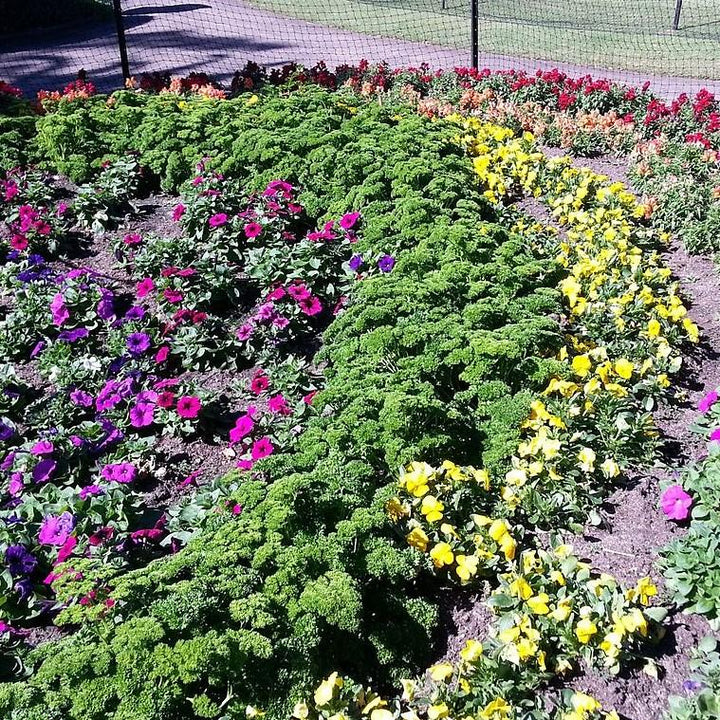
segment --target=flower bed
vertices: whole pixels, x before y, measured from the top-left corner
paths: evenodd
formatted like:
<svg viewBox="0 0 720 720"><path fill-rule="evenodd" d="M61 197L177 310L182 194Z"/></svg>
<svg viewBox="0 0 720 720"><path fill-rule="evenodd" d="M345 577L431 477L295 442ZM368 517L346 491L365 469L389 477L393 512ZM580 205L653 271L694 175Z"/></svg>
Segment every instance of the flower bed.
<svg viewBox="0 0 720 720"><path fill-rule="evenodd" d="M243 473L206 486L138 531L130 520L104 519L98 546L63 498L10 552L13 584L36 574L34 535L59 563L52 584L63 607L57 621L80 630L23 658L33 672L29 680L0 687L0 707L18 717L236 717L265 710L273 717L285 714L319 677L329 675L310 704L296 706L296 715L350 713L383 720L391 710L330 673L334 670L386 684L427 664L438 617L433 588L446 579L464 585L490 580L496 618L487 638L468 643L459 665L435 666L436 695L408 710L436 718L467 711L501 718L520 711L542 713L538 692L554 675L567 676L583 662L613 670L643 654L664 612L646 607L656 590L646 578L624 592L612 578L596 575L562 546L543 547L539 531L581 527L627 465L651 458L655 433L648 413L679 367L679 345L698 336L656 251L661 237L647 224L645 210L621 185L541 155L532 137L478 121L429 122L402 105L358 103L353 96L305 89L285 96L271 92L222 101L209 96L135 93L48 100L32 144L76 180L94 179L63 210L41 197L47 186L22 173L7 178L9 243L22 234L2 276L16 298L4 321L23 342L20 358L44 341L33 365L58 396L61 410L113 397L110 420L123 434L196 433L198 416L217 435L217 414L206 411L221 399L182 385L207 368L251 369L223 428ZM133 208L137 170L184 194L171 212L179 232L168 240L122 229L111 248L123 270L126 309L119 324L114 291L91 272L58 272L58 265L21 260L40 248L62 255L78 244L70 232L102 231ZM101 465L78 464L73 489L96 486L92 472L140 507L146 498L131 491L140 463L126 446ZM56 473L54 440L33 437L9 415L8 428L22 437L19 478ZM147 561L114 545L115 532L149 546L161 538L180 551L129 573L117 564ZM323 365L324 387L308 412L308 380L286 368L291 351ZM545 200L563 230L543 227L506 203L525 192ZM557 717L599 717L599 705L585 695L548 694ZM100 367L76 366L80 349L93 355Z"/></svg>

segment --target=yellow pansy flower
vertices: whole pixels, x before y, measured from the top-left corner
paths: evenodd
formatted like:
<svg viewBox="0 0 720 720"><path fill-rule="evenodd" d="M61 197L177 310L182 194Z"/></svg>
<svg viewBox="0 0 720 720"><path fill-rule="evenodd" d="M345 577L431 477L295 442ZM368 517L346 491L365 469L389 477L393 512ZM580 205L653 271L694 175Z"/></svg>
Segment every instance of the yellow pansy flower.
<svg viewBox="0 0 720 720"><path fill-rule="evenodd" d="M620 358L615 362L614 367L615 373L624 379L629 380L632 376L634 369L634 364L630 361L624 358Z"/></svg>
<svg viewBox="0 0 720 720"><path fill-rule="evenodd" d="M592 363L588 355L584 354L575 356L572 361L572 366L573 370L579 377L583 378L588 375L592 367Z"/></svg>
<svg viewBox="0 0 720 720"><path fill-rule="evenodd" d="M526 580L522 577L518 577L510 583L508 588L511 596L526 600L533 596L533 592L532 588Z"/></svg>
<svg viewBox="0 0 720 720"><path fill-rule="evenodd" d="M481 656L483 652L483 643L475 639L469 639L463 648L460 652L460 655L463 660L467 662L473 662Z"/></svg>
<svg viewBox="0 0 720 720"><path fill-rule="evenodd" d="M594 465L596 458L596 453L591 448L583 447L578 454L579 465L582 470L587 473L590 473L594 471Z"/></svg>
<svg viewBox="0 0 720 720"><path fill-rule="evenodd" d="M584 644L587 644L598 631L597 626L589 618L583 618L576 624L575 633L579 641Z"/></svg>
<svg viewBox="0 0 720 720"><path fill-rule="evenodd" d="M443 518L444 504L435 497L431 495L425 495L422 500L421 509L422 514L424 515L429 523L435 522Z"/></svg>
<svg viewBox="0 0 720 720"><path fill-rule="evenodd" d="M415 695L416 685L415 681L411 679L401 679L400 681L403 689L403 693L401 699L407 701L412 701Z"/></svg>
<svg viewBox="0 0 720 720"><path fill-rule="evenodd" d="M430 720L440 720L444 718L448 717L450 711L448 707L445 703L440 703L428 707L427 711L427 715Z"/></svg>
<svg viewBox="0 0 720 720"><path fill-rule="evenodd" d="M460 554L456 556L457 565L456 570L457 574L463 582L469 581L471 577L477 573L479 558L474 555L464 555Z"/></svg>
<svg viewBox="0 0 720 720"><path fill-rule="evenodd" d="M545 593L539 593L538 595L528 598L526 602L532 613L538 615L547 615L550 611L548 606L549 596Z"/></svg>
<svg viewBox="0 0 720 720"><path fill-rule="evenodd" d="M397 522L401 519L409 514L407 509L397 497L393 497L386 503L385 510L393 522Z"/></svg>
<svg viewBox="0 0 720 720"><path fill-rule="evenodd" d="M661 328L660 323L654 318L648 322L647 330L649 338L657 338L660 334Z"/></svg>
<svg viewBox="0 0 720 720"><path fill-rule="evenodd" d="M620 470L618 464L612 458L607 458L600 466L604 476L607 478L613 478L620 474Z"/></svg>
<svg viewBox="0 0 720 720"><path fill-rule="evenodd" d="M370 716L370 720L393 720L394 714L389 710L385 708L378 708L373 710Z"/></svg>
<svg viewBox="0 0 720 720"><path fill-rule="evenodd" d="M338 672L333 672L328 678L324 680L316 690L314 694L314 701L316 706L321 707L330 702L334 696L336 686L337 687L342 687L343 683L343 679L338 677Z"/></svg>
<svg viewBox="0 0 720 720"><path fill-rule="evenodd" d="M401 476L401 481L409 493L416 497L421 497L429 491L429 485L430 479L434 477L434 470L426 463L412 462Z"/></svg>
<svg viewBox="0 0 720 720"><path fill-rule="evenodd" d="M568 598L562 598L557 604L555 609L549 613L549 617L559 622L564 622L570 616L572 609L572 601Z"/></svg>
<svg viewBox="0 0 720 720"><path fill-rule="evenodd" d="M406 537L406 539L409 545L418 549L423 552L426 552L429 543L429 539L426 533L421 528L417 527L412 530Z"/></svg>
<svg viewBox="0 0 720 720"><path fill-rule="evenodd" d="M480 711L479 716L480 720L509 720L514 709L502 698L498 697Z"/></svg>
<svg viewBox="0 0 720 720"><path fill-rule="evenodd" d="M445 542L440 542L435 545L430 552L430 556L436 568L440 569L446 565L452 564L454 560L454 555L451 546Z"/></svg>
<svg viewBox="0 0 720 720"><path fill-rule="evenodd" d="M583 713L590 713L601 709L602 707L600 703L589 695L581 692L575 692L571 699L571 703L574 709Z"/></svg>
<svg viewBox="0 0 720 720"><path fill-rule="evenodd" d="M429 671L431 679L436 682L443 682L452 676L454 669L453 665L449 663L440 663L430 667Z"/></svg>

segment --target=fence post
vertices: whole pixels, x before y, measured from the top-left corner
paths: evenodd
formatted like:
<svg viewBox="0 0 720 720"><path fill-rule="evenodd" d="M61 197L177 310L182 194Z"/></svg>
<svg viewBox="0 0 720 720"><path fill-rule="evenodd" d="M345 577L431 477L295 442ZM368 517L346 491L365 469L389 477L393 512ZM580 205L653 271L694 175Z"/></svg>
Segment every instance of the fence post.
<svg viewBox="0 0 720 720"><path fill-rule="evenodd" d="M479 22L478 18L479 14L478 0L471 0L471 41L472 51L471 65L473 69L478 69L479 53L479 37L478 39Z"/></svg>
<svg viewBox="0 0 720 720"><path fill-rule="evenodd" d="M675 7L674 19L673 24L673 30L676 31L678 30L681 12L682 6L682 0L676 0Z"/></svg>
<svg viewBox="0 0 720 720"><path fill-rule="evenodd" d="M116 27L122 72L124 81L130 79L130 74L127 50L127 46L122 15L122 11L121 0L113 0L113 5Z"/></svg>

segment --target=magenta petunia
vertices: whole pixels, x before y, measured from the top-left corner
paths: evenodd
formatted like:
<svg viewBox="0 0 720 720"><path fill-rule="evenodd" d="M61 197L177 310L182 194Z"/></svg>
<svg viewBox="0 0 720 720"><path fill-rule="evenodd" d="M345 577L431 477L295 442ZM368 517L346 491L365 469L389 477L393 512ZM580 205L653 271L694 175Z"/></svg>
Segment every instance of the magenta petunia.
<svg viewBox="0 0 720 720"><path fill-rule="evenodd" d="M177 400L176 411L182 417L188 419L193 419L197 417L202 407L200 399L195 396L182 396Z"/></svg>
<svg viewBox="0 0 720 720"><path fill-rule="evenodd" d="M661 506L663 511L668 518L680 521L688 518L693 501L692 498L681 486L676 484L669 487L664 491L661 497Z"/></svg>
<svg viewBox="0 0 720 720"><path fill-rule="evenodd" d="M61 326L69 319L70 314L65 304L63 295L59 293L53 297L50 305L50 309L52 314L52 320L54 325Z"/></svg>
<svg viewBox="0 0 720 720"><path fill-rule="evenodd" d="M311 296L303 299L298 302L301 311L308 316L314 316L322 311L322 305L317 297Z"/></svg>
<svg viewBox="0 0 720 720"><path fill-rule="evenodd" d="M711 391L702 398L698 404L698 411L704 414L717 402L718 398L718 393L715 391Z"/></svg>
<svg viewBox="0 0 720 720"><path fill-rule="evenodd" d="M238 418L234 426L230 431L230 441L234 444L239 442L253 431L255 424L250 415L246 414Z"/></svg>
<svg viewBox="0 0 720 720"><path fill-rule="evenodd" d="M136 428L145 427L152 424L154 420L154 405L146 402L139 402L131 408L129 413L131 425Z"/></svg>
<svg viewBox="0 0 720 720"><path fill-rule="evenodd" d="M297 301L303 300L311 297L311 293L309 289L303 284L294 284L287 287L287 292L291 297Z"/></svg>
<svg viewBox="0 0 720 720"><path fill-rule="evenodd" d="M49 455L53 453L55 448L52 442L48 441L37 441L31 448L30 452L34 455Z"/></svg>
<svg viewBox="0 0 720 720"><path fill-rule="evenodd" d="M226 224L228 220L227 214L223 213L217 213L209 218L209 223L210 227L215 228L220 227Z"/></svg>
<svg viewBox="0 0 720 720"><path fill-rule="evenodd" d="M283 415L289 415L291 411L284 396L281 394L276 394L278 395L271 396L268 401L268 409L273 413Z"/></svg>
<svg viewBox="0 0 720 720"><path fill-rule="evenodd" d="M180 220L183 215L184 215L186 208L181 202L174 207L172 214L172 220L176 222Z"/></svg>
<svg viewBox="0 0 720 720"><path fill-rule="evenodd" d="M348 230L354 227L360 217L360 212L354 212L352 213L348 213L342 216L339 223L342 229Z"/></svg>
<svg viewBox="0 0 720 720"><path fill-rule="evenodd" d="M248 239L253 239L257 237L261 234L262 230L262 226L258 223L254 222L249 222L244 227L244 233Z"/></svg>
<svg viewBox="0 0 720 720"><path fill-rule="evenodd" d="M709 440L712 441L720 442L720 428L715 428L710 435Z"/></svg>
<svg viewBox="0 0 720 720"><path fill-rule="evenodd" d="M240 326L237 330L236 335L239 340L243 342L248 340L252 335L254 330L254 326L251 322L247 322Z"/></svg>
<svg viewBox="0 0 720 720"><path fill-rule="evenodd" d="M136 233L130 233L125 235L123 239L123 243L129 246L136 246L142 244L142 238L140 234Z"/></svg>
<svg viewBox="0 0 720 720"><path fill-rule="evenodd" d="M274 447L269 438L265 436L255 441L253 444L251 452L251 456L253 460L258 460L270 456L274 451Z"/></svg>
<svg viewBox="0 0 720 720"><path fill-rule="evenodd" d="M146 297L149 293L153 291L155 287L154 281L151 278L147 277L137 283L136 290L136 295L138 298L142 298Z"/></svg>
<svg viewBox="0 0 720 720"><path fill-rule="evenodd" d="M155 356L155 363L162 363L166 361L169 354L169 346L161 346Z"/></svg>

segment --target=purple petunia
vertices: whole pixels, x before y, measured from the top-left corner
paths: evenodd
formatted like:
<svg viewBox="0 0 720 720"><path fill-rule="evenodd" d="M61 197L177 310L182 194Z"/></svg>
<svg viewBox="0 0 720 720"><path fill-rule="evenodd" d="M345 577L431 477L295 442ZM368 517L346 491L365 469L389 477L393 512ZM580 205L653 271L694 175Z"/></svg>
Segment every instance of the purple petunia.
<svg viewBox="0 0 720 720"><path fill-rule="evenodd" d="M101 472L102 477L107 480L124 484L130 483L135 479L137 471L134 465L127 463L119 463L115 464L108 464L104 466Z"/></svg>
<svg viewBox="0 0 720 720"><path fill-rule="evenodd" d="M48 441L37 441L32 447L30 451L32 455L49 455L53 453L55 448L52 442Z"/></svg>
<svg viewBox="0 0 720 720"><path fill-rule="evenodd" d="M50 457L43 457L33 469L32 476L34 481L40 483L45 482L49 480L56 468L57 464L55 460Z"/></svg>
<svg viewBox="0 0 720 720"><path fill-rule="evenodd" d="M28 575L32 573L37 565L37 559L22 545L9 545L5 552L5 559L8 570L13 577L18 577Z"/></svg>
<svg viewBox="0 0 720 720"><path fill-rule="evenodd" d="M146 402L140 402L131 408L129 413L131 425L136 428L145 427L152 424L154 420L154 405Z"/></svg>
<svg viewBox="0 0 720 720"><path fill-rule="evenodd" d="M89 332L87 328L75 328L77 329L63 331L59 333L58 340L72 343L79 339L83 338L88 336Z"/></svg>
<svg viewBox="0 0 720 720"><path fill-rule="evenodd" d="M69 319L70 315L68 308L65 304L63 295L60 292L53 297L50 305L50 309L52 314L52 321L54 325L61 326Z"/></svg>
<svg viewBox="0 0 720 720"><path fill-rule="evenodd" d="M51 545L62 546L65 542L74 528L75 520L72 514L67 511L58 516L50 515L44 519L38 535L38 540L41 545Z"/></svg>
<svg viewBox="0 0 720 720"><path fill-rule="evenodd" d="M134 320L142 320L145 316L146 312L144 307L140 306L133 306L127 311L125 315L125 319L129 321Z"/></svg>
<svg viewBox="0 0 720 720"><path fill-rule="evenodd" d="M357 254L352 256L348 263L349 268L356 272L362 267L364 262L361 254Z"/></svg>
<svg viewBox="0 0 720 720"><path fill-rule="evenodd" d="M96 485L90 485L83 488L79 491L79 499L84 500L91 496L100 495L106 493L100 486Z"/></svg>
<svg viewBox="0 0 720 720"><path fill-rule="evenodd" d="M0 441L5 441L11 438L15 433L14 427L8 423L0 420Z"/></svg>
<svg viewBox="0 0 720 720"><path fill-rule="evenodd" d="M381 272L385 273L389 273L393 268L396 262L394 257L389 255L383 255L378 261L378 267Z"/></svg>
<svg viewBox="0 0 720 720"><path fill-rule="evenodd" d="M92 405L93 401L92 395L89 393L79 389L74 389L70 394L70 399L72 403L78 406L83 407L89 407Z"/></svg>
<svg viewBox="0 0 720 720"><path fill-rule="evenodd" d="M104 288L100 288L101 298L99 302L98 301L97 312L99 317L104 320L110 320L115 317L114 302L114 295L111 291Z"/></svg>
<svg viewBox="0 0 720 720"><path fill-rule="evenodd" d="M133 333L128 336L126 343L129 351L132 355L138 356L146 352L151 347L151 338L145 333Z"/></svg>

